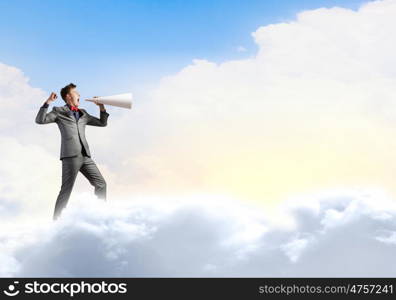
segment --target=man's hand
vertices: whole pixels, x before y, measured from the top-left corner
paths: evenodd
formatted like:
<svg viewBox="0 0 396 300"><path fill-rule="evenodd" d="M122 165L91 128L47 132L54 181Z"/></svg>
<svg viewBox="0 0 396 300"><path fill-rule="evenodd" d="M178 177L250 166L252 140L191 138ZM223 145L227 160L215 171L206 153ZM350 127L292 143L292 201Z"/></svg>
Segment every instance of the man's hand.
<svg viewBox="0 0 396 300"><path fill-rule="evenodd" d="M94 103L99 106L100 110L101 111L105 111L105 109L104 104L98 103L97 99L96 101L95 99ZM98 96L94 96L93 98L98 98Z"/></svg>
<svg viewBox="0 0 396 300"><path fill-rule="evenodd" d="M47 104L49 104L57 99L57 97L56 93L52 92L49 97L46 101Z"/></svg>

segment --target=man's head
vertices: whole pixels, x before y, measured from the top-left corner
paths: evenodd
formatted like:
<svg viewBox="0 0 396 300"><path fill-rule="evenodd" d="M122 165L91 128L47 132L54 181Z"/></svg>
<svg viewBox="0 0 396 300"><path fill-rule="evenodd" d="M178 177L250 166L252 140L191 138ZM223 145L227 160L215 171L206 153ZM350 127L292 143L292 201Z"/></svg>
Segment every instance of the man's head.
<svg viewBox="0 0 396 300"><path fill-rule="evenodd" d="M74 106L78 106L79 104L80 95L76 88L76 85L72 83L69 84L62 88L60 93L63 100L68 104Z"/></svg>

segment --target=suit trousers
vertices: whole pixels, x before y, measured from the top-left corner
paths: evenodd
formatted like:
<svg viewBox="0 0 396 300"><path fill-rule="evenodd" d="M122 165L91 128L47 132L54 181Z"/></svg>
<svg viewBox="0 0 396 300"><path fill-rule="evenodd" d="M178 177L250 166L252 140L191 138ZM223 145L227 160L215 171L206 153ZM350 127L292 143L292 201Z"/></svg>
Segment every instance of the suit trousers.
<svg viewBox="0 0 396 300"><path fill-rule="evenodd" d="M91 158L80 153L79 155L72 157L66 157L62 159L62 183L61 188L56 201L54 213L53 220L56 220L60 215L62 210L66 207L72 191L77 175L79 171L87 178L90 183L94 188L94 192L97 197L106 201L106 182L100 172L95 163Z"/></svg>

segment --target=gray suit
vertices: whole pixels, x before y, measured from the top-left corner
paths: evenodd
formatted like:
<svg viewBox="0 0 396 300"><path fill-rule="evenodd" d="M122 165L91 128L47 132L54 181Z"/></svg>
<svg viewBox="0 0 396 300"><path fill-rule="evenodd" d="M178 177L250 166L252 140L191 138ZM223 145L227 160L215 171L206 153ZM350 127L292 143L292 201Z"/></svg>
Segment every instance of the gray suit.
<svg viewBox="0 0 396 300"><path fill-rule="evenodd" d="M85 109L80 108L80 117L74 115L72 111L67 104L60 107L53 107L52 111L47 114L48 105L44 104L40 109L36 117L35 122L39 124L57 123L59 129L61 134L61 141L60 160L62 160L62 185L56 201L53 219L55 220L60 214L62 210L66 206L72 190L77 175L80 170L84 175L95 188L95 194L100 198L106 200L106 183L95 163L92 159L88 143L85 136L85 125L99 126L103 127L107 125L107 119L109 115L106 111L100 113L100 119L88 114Z"/></svg>

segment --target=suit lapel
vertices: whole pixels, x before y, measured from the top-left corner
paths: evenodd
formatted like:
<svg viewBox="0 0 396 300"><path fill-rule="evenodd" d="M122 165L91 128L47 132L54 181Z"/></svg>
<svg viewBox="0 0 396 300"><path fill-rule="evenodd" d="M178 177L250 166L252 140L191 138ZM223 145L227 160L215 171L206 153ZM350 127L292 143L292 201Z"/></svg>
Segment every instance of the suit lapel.
<svg viewBox="0 0 396 300"><path fill-rule="evenodd" d="M65 104L62 108L64 113L65 113L65 115L69 117L75 121L75 118L72 112L68 106L66 105Z"/></svg>

